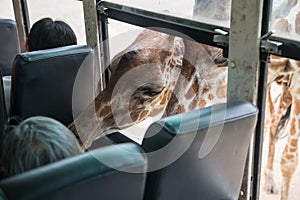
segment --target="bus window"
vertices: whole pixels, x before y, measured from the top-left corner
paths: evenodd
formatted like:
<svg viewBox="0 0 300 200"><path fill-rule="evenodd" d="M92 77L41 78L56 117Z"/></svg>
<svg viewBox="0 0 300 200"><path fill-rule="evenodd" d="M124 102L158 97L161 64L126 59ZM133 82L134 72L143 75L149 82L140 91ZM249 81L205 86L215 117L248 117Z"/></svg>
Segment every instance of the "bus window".
<svg viewBox="0 0 300 200"><path fill-rule="evenodd" d="M300 19L300 3L296 1L283 1L277 0L273 2L271 19L270 20L270 29L274 31L276 36L285 38L293 40L300 41L300 25L299 27Z"/></svg>
<svg viewBox="0 0 300 200"><path fill-rule="evenodd" d="M45 0L27 0L29 16L31 26L37 21L42 18L46 17L50 17L55 20L61 20L69 24L72 28L77 36L78 44L86 44L85 35L85 31L84 18L82 1L66 0L62 1L58 0L53 0L49 1Z"/></svg>
<svg viewBox="0 0 300 200"><path fill-rule="evenodd" d="M1 18L13 19L14 21L14 18L15 20L13 7L12 0L1 0L0 13L0 18Z"/></svg>
<svg viewBox="0 0 300 200"><path fill-rule="evenodd" d="M143 28L126 23L111 19L108 19L108 32L109 36L110 54L111 58L112 58L118 53L122 51L126 48L135 40L138 35L142 32Z"/></svg>

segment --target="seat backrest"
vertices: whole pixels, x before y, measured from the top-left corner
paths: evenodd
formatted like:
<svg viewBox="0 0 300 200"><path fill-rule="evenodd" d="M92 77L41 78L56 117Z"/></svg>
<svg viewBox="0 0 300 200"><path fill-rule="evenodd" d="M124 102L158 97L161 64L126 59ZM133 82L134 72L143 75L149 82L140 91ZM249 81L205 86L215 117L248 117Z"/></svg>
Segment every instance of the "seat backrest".
<svg viewBox="0 0 300 200"><path fill-rule="evenodd" d="M17 56L14 62L12 74L11 104L10 113L11 116L18 116L22 118L38 115L52 117L67 125L72 122L75 117L94 99L97 81L93 78L95 77L94 52L90 47L83 45L73 45L63 47L24 53Z"/></svg>
<svg viewBox="0 0 300 200"><path fill-rule="evenodd" d="M0 70L0 155L1 153L3 138L3 132L5 125L7 122L7 115L5 99L3 86L2 75Z"/></svg>
<svg viewBox="0 0 300 200"><path fill-rule="evenodd" d="M139 200L143 198L147 166L147 159L139 146L131 143L125 143L101 148L53 163L44 166L0 181L0 187L8 200L37 200L41 199L54 200L63 200L67 199L78 200L86 199L91 200L101 199L118 200L122 199Z"/></svg>
<svg viewBox="0 0 300 200"><path fill-rule="evenodd" d="M14 20L8 19L0 19L0 67L3 76L10 75L11 73L12 65L15 57L19 52L20 54L20 48L18 36L17 32L16 23Z"/></svg>
<svg viewBox="0 0 300 200"><path fill-rule="evenodd" d="M168 117L160 120L152 124L147 131L143 142L142 147L147 154L149 162L145 194L144 199L166 200L193 199L201 200L232 199L238 199L240 189L243 175L247 152L256 123L258 111L256 107L249 103L244 101L237 101L216 105L201 109Z"/></svg>

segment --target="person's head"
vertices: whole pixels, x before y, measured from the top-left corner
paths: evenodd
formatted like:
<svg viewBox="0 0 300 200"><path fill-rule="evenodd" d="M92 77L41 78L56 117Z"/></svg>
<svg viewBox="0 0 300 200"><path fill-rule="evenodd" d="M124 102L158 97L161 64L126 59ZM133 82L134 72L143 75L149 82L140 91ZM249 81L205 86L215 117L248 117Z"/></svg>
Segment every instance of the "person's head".
<svg viewBox="0 0 300 200"><path fill-rule="evenodd" d="M75 137L69 129L59 122L53 119L46 117L36 116L38 117L31 117L14 126L10 127L5 133L1 159L2 169L2 177L5 178L43 165L76 155L82 152L82 150Z"/></svg>
<svg viewBox="0 0 300 200"><path fill-rule="evenodd" d="M26 43L26 47L27 51L33 51L46 49L60 47L68 45L76 45L77 43L77 39L75 34L70 26L66 23L62 21L56 20L55 21L50 18L44 18L34 23L29 33L28 38Z"/></svg>

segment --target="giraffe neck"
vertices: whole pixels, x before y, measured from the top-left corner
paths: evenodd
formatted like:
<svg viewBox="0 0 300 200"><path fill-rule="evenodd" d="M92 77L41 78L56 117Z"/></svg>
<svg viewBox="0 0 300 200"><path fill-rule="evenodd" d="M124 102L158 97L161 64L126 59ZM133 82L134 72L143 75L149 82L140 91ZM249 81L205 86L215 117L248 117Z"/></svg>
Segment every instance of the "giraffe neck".
<svg viewBox="0 0 300 200"><path fill-rule="evenodd" d="M221 66L227 66L227 59L222 57L222 50L216 48L190 41L185 41L185 52L181 72L175 88L168 105L166 111L167 116L209 106L213 104L225 102L226 100L227 78L227 68Z"/></svg>

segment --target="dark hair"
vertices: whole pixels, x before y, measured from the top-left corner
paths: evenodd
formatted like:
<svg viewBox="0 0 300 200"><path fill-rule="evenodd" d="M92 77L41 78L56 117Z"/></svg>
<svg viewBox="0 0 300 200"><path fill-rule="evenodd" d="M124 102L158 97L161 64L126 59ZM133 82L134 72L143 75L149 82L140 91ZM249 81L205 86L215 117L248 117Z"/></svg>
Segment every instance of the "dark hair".
<svg viewBox="0 0 300 200"><path fill-rule="evenodd" d="M5 132L4 137L3 149L1 158L2 170L2 179L43 165L76 155L82 152L82 150L76 138L69 129L59 122L53 119L46 117L36 116L38 117L31 117L25 120L18 125L12 126Z"/></svg>
<svg viewBox="0 0 300 200"><path fill-rule="evenodd" d="M28 45L29 51L33 51L46 49L59 47L69 45L76 45L77 43L77 39L75 34L70 26L66 23L62 21L56 20L54 21L50 18L43 18L35 23L32 27L28 36Z"/></svg>

